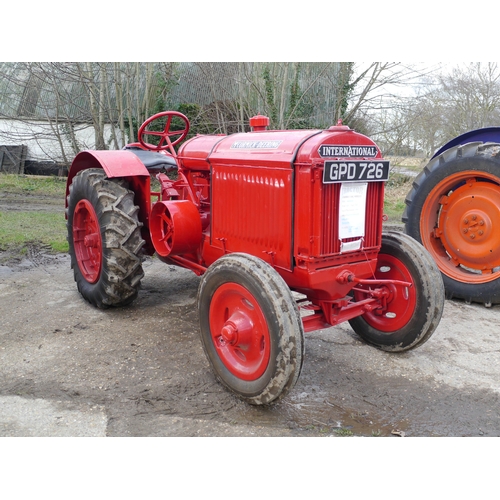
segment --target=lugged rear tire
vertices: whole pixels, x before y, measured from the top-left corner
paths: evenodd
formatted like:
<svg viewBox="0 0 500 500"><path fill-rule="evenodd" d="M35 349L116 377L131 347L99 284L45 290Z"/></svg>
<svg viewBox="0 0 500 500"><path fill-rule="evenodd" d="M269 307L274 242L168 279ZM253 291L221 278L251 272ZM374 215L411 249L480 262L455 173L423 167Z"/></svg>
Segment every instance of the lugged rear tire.
<svg viewBox="0 0 500 500"><path fill-rule="evenodd" d="M141 280L144 275L142 267L142 248L145 243L141 236L141 223L138 219L138 208L134 203L134 193L128 189L128 183L123 179L108 179L102 169L89 169L80 172L75 176L69 188L67 216L67 223L69 250L74 277L79 291L85 300L99 308L106 308L114 306L121 306L131 303L137 296Z"/></svg>
<svg viewBox="0 0 500 500"><path fill-rule="evenodd" d="M450 148L431 160L421 173L417 176L405 201L407 206L403 215L406 233L425 246L436 262L443 277L447 298L463 299L468 302L479 302L489 306L500 302L500 144L476 142Z"/></svg>

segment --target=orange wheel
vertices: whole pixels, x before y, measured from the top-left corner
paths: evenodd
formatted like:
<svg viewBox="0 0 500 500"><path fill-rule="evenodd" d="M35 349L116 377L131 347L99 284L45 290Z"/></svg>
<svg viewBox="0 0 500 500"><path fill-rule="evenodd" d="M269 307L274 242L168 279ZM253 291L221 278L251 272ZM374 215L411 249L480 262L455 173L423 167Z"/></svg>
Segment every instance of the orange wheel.
<svg viewBox="0 0 500 500"><path fill-rule="evenodd" d="M448 298L456 297L487 304L500 303L500 159L496 158L500 150L500 145L479 145L475 143L453 148L436 157L416 179L406 201L408 206L404 218L407 233L422 243L432 255L442 273Z"/></svg>
<svg viewBox="0 0 500 500"><path fill-rule="evenodd" d="M458 281L469 283L486 283L497 279L500 275L500 179L491 175L468 170L451 175L433 188L423 205L420 229L423 244L427 247L436 261L441 272Z"/></svg>

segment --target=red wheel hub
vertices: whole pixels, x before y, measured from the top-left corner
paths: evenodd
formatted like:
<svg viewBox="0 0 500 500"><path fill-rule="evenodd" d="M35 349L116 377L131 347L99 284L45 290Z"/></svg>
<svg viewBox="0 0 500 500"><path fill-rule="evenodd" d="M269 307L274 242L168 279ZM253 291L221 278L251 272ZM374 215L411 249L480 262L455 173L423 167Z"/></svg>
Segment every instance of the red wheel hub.
<svg viewBox="0 0 500 500"><path fill-rule="evenodd" d="M240 379L250 381L255 380L263 375L268 365L270 357L270 336L268 326L262 309L252 294L244 287L235 283L226 283L219 287L212 297L209 314L210 329L214 345L220 358L227 369L234 375Z"/></svg>
<svg viewBox="0 0 500 500"><path fill-rule="evenodd" d="M423 205L421 223L422 242L431 253L441 272L458 281L470 283L485 283L498 278L500 263L500 191L499 179L486 173L481 173L481 178L477 177L478 172L466 171L451 176L434 188Z"/></svg>
<svg viewBox="0 0 500 500"><path fill-rule="evenodd" d="M102 262L102 242L98 220L94 209L91 203L87 200L80 200L76 205L73 217L73 243L76 259L80 270L84 278L90 283L95 283L99 278L101 272Z"/></svg>
<svg viewBox="0 0 500 500"><path fill-rule="evenodd" d="M375 309L364 314L363 317L370 325L379 330L388 333L396 331L402 328L409 322L413 315L417 304L417 297L415 286L410 287L392 284L384 287L380 295L384 298L385 303L385 307L381 309ZM410 272L403 262L391 255L387 254L379 254L375 276L376 279L385 280L392 280L408 282L414 285L414 281ZM364 294L359 293L357 300L361 300Z"/></svg>

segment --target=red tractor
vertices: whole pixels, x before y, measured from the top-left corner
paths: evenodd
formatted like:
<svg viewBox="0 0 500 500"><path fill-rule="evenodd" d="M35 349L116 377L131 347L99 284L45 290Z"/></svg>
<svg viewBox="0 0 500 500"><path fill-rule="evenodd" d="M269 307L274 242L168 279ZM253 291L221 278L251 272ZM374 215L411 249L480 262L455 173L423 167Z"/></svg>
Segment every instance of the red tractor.
<svg viewBox="0 0 500 500"><path fill-rule="evenodd" d="M340 123L325 130L266 130L270 119L259 115L250 119L251 132L228 135L197 135L175 148L189 133L188 119L178 112L163 112L150 117L138 130L139 142L118 151L84 151L75 156L67 180L67 225L72 266L79 291L88 302L100 308L129 304L137 295L143 275L143 257L156 254L163 262L186 268L201 276L197 299L202 343L210 364L221 383L250 404L268 404L285 396L299 378L304 356L304 333L349 321L354 331L365 341L385 351L406 351L427 341L440 321L444 303L443 281L435 263L422 245L403 233L391 232L382 235L384 183L389 173L389 165L374 142Z"/></svg>

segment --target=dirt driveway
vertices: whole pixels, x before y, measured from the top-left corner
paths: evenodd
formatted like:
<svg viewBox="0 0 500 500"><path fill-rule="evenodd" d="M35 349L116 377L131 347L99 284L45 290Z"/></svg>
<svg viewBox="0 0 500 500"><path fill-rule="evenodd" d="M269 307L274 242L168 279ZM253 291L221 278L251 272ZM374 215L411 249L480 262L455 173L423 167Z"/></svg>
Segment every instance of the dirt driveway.
<svg viewBox="0 0 500 500"><path fill-rule="evenodd" d="M282 401L270 407L252 407L238 400L217 383L205 358L198 335L198 317L195 303L199 278L189 271L166 265L153 258L145 262L145 276L138 300L123 309L101 311L89 306L77 292L67 255L50 255L47 250L34 246L26 257L1 255L0 278L0 436L460 436L500 436L500 309L447 300L442 321L431 340L416 350L400 354L382 352L363 343L347 324L305 335L306 356L301 376L293 391Z"/></svg>

